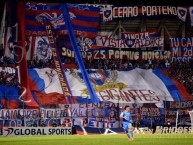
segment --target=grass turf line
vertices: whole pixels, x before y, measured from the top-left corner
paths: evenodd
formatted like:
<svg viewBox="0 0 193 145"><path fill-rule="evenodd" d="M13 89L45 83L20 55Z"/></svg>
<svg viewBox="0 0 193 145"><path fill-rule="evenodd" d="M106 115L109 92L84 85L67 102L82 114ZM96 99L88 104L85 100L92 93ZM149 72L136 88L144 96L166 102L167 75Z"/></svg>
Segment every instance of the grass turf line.
<svg viewBox="0 0 193 145"><path fill-rule="evenodd" d="M83 136L85 135L79 136L81 135L63 136L41 136L15 137L0 137L0 145L129 145L127 144L134 145L193 145L193 134L142 134L136 134L135 136L135 140L129 142L126 136L127 135L91 135Z"/></svg>

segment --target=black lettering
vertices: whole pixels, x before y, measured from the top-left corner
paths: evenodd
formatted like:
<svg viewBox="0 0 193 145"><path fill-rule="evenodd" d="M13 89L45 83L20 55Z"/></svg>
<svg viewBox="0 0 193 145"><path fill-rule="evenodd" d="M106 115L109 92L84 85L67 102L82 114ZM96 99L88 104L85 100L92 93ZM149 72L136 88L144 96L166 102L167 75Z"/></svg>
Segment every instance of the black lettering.
<svg viewBox="0 0 193 145"><path fill-rule="evenodd" d="M64 129L61 129L61 135L66 135L64 133Z"/></svg>
<svg viewBox="0 0 193 145"><path fill-rule="evenodd" d="M67 130L66 134L69 135L73 134L72 133L72 130L70 129L65 129Z"/></svg>
<svg viewBox="0 0 193 145"><path fill-rule="evenodd" d="M47 134L52 135L52 129L47 130L50 132Z"/></svg>
<svg viewBox="0 0 193 145"><path fill-rule="evenodd" d="M52 129L52 134L56 133L55 132L55 129Z"/></svg>
<svg viewBox="0 0 193 145"><path fill-rule="evenodd" d="M36 135L36 133L35 129L31 129L31 135Z"/></svg>
<svg viewBox="0 0 193 145"><path fill-rule="evenodd" d="M39 128L36 133L36 135L41 135L41 130Z"/></svg>
<svg viewBox="0 0 193 145"><path fill-rule="evenodd" d="M21 128L20 130L20 135L25 135L25 131L24 130L24 134Z"/></svg>
<svg viewBox="0 0 193 145"><path fill-rule="evenodd" d="M19 134L19 129L15 129L14 132L15 135L19 135L20 133Z"/></svg>
<svg viewBox="0 0 193 145"><path fill-rule="evenodd" d="M25 131L25 135L30 135L31 132L30 129L26 129Z"/></svg>
<svg viewBox="0 0 193 145"><path fill-rule="evenodd" d="M60 129L56 129L56 134L59 135L60 135Z"/></svg>
<svg viewBox="0 0 193 145"><path fill-rule="evenodd" d="M43 130L43 135L47 135L45 132L44 127L43 129L42 132Z"/></svg>

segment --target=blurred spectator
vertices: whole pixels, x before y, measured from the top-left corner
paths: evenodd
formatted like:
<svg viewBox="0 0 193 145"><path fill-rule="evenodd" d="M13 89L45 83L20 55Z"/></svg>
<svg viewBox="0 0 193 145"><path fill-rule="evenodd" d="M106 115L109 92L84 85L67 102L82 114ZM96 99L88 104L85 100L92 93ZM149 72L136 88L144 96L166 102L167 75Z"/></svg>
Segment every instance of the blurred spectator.
<svg viewBox="0 0 193 145"><path fill-rule="evenodd" d="M28 68L43 68L47 67L51 68L55 68L54 64L54 60L52 59L50 59L46 61L39 60L33 59L35 60L28 60Z"/></svg>
<svg viewBox="0 0 193 145"><path fill-rule="evenodd" d="M5 56L0 56L0 66L7 67L12 67L16 66L15 60L14 62L13 59L10 58Z"/></svg>
<svg viewBox="0 0 193 145"><path fill-rule="evenodd" d="M17 86L17 81L15 73L11 74L7 72L1 71L0 74L0 85L7 86Z"/></svg>
<svg viewBox="0 0 193 145"><path fill-rule="evenodd" d="M95 3L93 4L107 4L107 0L97 0L93 2Z"/></svg>
<svg viewBox="0 0 193 145"><path fill-rule="evenodd" d="M170 61L168 60L134 60L130 60L122 59L124 60L118 59L94 59L90 60L86 59L83 59L85 66L88 69L105 69L105 70L109 69L114 70L129 69L138 68L149 69L154 68L167 69L170 65ZM75 58L63 57L62 58L62 62L65 64L75 64L77 65L76 59Z"/></svg>
<svg viewBox="0 0 193 145"><path fill-rule="evenodd" d="M192 95L190 96L193 96L193 59L189 60L191 61L181 61L171 62L170 66L168 70L169 75L172 79L173 78L184 85L186 88L188 93Z"/></svg>

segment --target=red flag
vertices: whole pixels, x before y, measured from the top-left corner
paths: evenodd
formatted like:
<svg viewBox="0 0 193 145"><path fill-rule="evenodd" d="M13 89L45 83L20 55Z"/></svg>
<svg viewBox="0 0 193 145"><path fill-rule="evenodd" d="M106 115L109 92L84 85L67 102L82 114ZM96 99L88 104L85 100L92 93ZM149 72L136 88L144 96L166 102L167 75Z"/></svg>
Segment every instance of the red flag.
<svg viewBox="0 0 193 145"><path fill-rule="evenodd" d="M30 91L28 78L27 63L26 56L25 35L25 20L24 15L25 17L25 12L24 8L25 8L24 2L19 2L18 5L18 37L19 35L18 40L19 44L17 44L23 48L24 49L19 49L17 53L19 54L18 56L20 57L18 58L19 64L19 71L21 87L26 89L26 93L23 95L21 99L25 102L27 106L39 107L38 106L38 105L33 98L31 93Z"/></svg>

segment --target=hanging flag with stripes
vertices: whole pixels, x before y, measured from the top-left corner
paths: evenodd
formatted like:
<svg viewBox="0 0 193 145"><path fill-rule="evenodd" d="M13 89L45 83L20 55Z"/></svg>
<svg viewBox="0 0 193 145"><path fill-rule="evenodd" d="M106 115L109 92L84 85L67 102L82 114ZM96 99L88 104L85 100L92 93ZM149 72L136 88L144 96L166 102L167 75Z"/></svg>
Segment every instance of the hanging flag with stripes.
<svg viewBox="0 0 193 145"><path fill-rule="evenodd" d="M178 9L178 18L185 22L186 20L187 12L187 8L182 7L178 7L177 11Z"/></svg>
<svg viewBox="0 0 193 145"><path fill-rule="evenodd" d="M42 25L44 20L48 20L50 21L52 26L58 34L67 34L68 32L66 28L65 22L62 14L60 5L58 4L52 5L54 4L45 4L41 6L35 3L26 3L26 17L25 15L26 23L26 34L29 35L46 35L46 31L44 26ZM76 35L87 37L92 37L97 35L99 24L100 9L90 6L86 6L75 4L67 4L68 9L71 21Z"/></svg>

